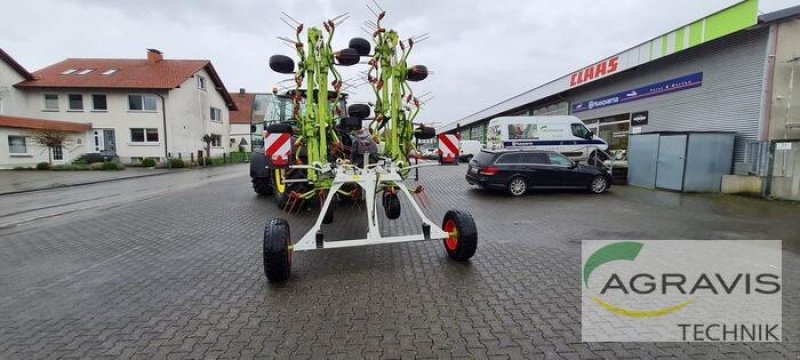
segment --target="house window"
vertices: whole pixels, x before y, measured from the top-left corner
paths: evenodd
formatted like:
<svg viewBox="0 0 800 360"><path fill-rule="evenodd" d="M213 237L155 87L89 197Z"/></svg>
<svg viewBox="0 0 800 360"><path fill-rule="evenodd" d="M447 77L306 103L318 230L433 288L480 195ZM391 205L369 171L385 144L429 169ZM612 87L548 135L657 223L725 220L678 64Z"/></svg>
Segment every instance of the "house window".
<svg viewBox="0 0 800 360"><path fill-rule="evenodd" d="M106 95L98 94L94 94L96 95L92 95L93 106L93 110L96 111L107 111L107 100Z"/></svg>
<svg viewBox="0 0 800 360"><path fill-rule="evenodd" d="M84 75L88 74L93 71L95 70L93 69L85 69L80 71L76 74L80 75Z"/></svg>
<svg viewBox="0 0 800 360"><path fill-rule="evenodd" d="M63 146L59 144L52 147L52 159L56 161L59 161L64 160L63 150Z"/></svg>
<svg viewBox="0 0 800 360"><path fill-rule="evenodd" d="M211 121L222 122L222 112L221 110L217 108L211 107L210 112L210 117Z"/></svg>
<svg viewBox="0 0 800 360"><path fill-rule="evenodd" d="M205 90L206 88L206 79L202 76L198 76L198 88L201 89Z"/></svg>
<svg viewBox="0 0 800 360"><path fill-rule="evenodd" d="M27 148L26 139L24 136L8 136L9 152L11 154L27 154L28 152Z"/></svg>
<svg viewBox="0 0 800 360"><path fill-rule="evenodd" d="M69 75L74 73L78 70L74 69L69 69L64 71L60 74L65 75Z"/></svg>
<svg viewBox="0 0 800 360"><path fill-rule="evenodd" d="M67 108L71 111L83 111L83 96L80 94L69 94L68 97L68 102L69 108Z"/></svg>
<svg viewBox="0 0 800 360"><path fill-rule="evenodd" d="M105 76L111 75L118 71L118 69L114 68L107 70L102 73L102 75L107 75Z"/></svg>
<svg viewBox="0 0 800 360"><path fill-rule="evenodd" d="M157 110L156 105L156 100L155 96L149 95L129 95L129 111L147 111L152 112Z"/></svg>
<svg viewBox="0 0 800 360"><path fill-rule="evenodd" d="M211 134L211 138L212 140L210 144L212 146L217 147L222 146L222 139L221 135L215 134Z"/></svg>
<svg viewBox="0 0 800 360"><path fill-rule="evenodd" d="M159 141L158 130L157 128L131 128L131 142L138 143L151 143Z"/></svg>
<svg viewBox="0 0 800 360"><path fill-rule="evenodd" d="M58 111L59 109L59 99L57 94L44 94L44 110L51 111Z"/></svg>

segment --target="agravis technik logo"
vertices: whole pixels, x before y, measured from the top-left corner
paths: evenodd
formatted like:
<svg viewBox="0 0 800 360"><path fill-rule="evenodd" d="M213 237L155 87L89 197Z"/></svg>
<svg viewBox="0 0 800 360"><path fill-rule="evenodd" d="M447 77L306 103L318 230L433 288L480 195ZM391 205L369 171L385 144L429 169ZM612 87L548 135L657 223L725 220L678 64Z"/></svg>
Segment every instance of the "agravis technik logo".
<svg viewBox="0 0 800 360"><path fill-rule="evenodd" d="M694 241L686 240L664 241L642 240L638 241L584 241L582 269L582 333L584 341L701 341L758 342L781 341L781 241Z"/></svg>

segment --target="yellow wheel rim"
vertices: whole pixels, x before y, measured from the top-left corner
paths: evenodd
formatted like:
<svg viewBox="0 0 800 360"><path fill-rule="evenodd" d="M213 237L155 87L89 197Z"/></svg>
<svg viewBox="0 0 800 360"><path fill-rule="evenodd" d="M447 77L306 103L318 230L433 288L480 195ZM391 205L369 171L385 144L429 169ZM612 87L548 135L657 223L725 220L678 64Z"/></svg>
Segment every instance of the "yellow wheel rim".
<svg viewBox="0 0 800 360"><path fill-rule="evenodd" d="M285 193L286 188L286 184L284 182L285 175L284 171L286 171L283 169L275 169L275 175L274 180L275 178L276 189L277 189L279 193Z"/></svg>

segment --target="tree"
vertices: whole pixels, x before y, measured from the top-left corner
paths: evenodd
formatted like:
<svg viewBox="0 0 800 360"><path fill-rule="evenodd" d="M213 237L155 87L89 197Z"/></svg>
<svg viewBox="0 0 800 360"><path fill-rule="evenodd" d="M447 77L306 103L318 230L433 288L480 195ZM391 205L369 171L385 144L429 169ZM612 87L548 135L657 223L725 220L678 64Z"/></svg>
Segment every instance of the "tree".
<svg viewBox="0 0 800 360"><path fill-rule="evenodd" d="M215 135L211 134L204 134L201 140L206 144L206 153L203 159L205 167L209 163L208 159L210 158L210 150L211 144L215 139Z"/></svg>
<svg viewBox="0 0 800 360"><path fill-rule="evenodd" d="M31 136L34 142L48 149L48 162L52 167L52 164L54 149L62 146L65 141L67 137L67 133L59 130L49 129L42 129L37 131Z"/></svg>

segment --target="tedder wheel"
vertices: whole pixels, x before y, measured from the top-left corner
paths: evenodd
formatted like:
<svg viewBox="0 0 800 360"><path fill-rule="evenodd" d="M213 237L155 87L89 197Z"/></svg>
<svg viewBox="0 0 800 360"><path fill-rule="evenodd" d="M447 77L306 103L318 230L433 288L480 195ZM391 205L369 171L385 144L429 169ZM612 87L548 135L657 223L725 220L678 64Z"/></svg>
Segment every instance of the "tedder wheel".
<svg viewBox="0 0 800 360"><path fill-rule="evenodd" d="M253 177L252 182L253 188L256 193L260 195L271 195L273 192L273 188L269 177Z"/></svg>
<svg viewBox="0 0 800 360"><path fill-rule="evenodd" d="M273 194L277 207L281 210L286 210L291 191L304 192L303 184L299 183L285 183L284 180L289 179L301 179L306 176L303 172L296 169L287 169L277 168L271 170L273 174L272 182L273 188Z"/></svg>
<svg viewBox="0 0 800 360"><path fill-rule="evenodd" d="M386 215L388 219L394 220L399 218L401 214L401 207L400 200L397 194L389 192L384 192L383 197L383 205Z"/></svg>
<svg viewBox="0 0 800 360"><path fill-rule="evenodd" d="M444 245L448 255L453 259L457 261L466 261L472 257L476 252L478 239L476 226L471 215L465 212L458 210L450 210L444 215L443 228L445 232L449 233L448 238L444 239Z"/></svg>
<svg viewBox="0 0 800 360"><path fill-rule="evenodd" d="M292 256L290 230L288 222L284 219L274 218L265 226L263 244L263 253L264 271L269 282L274 283L285 281L289 278L290 274Z"/></svg>

